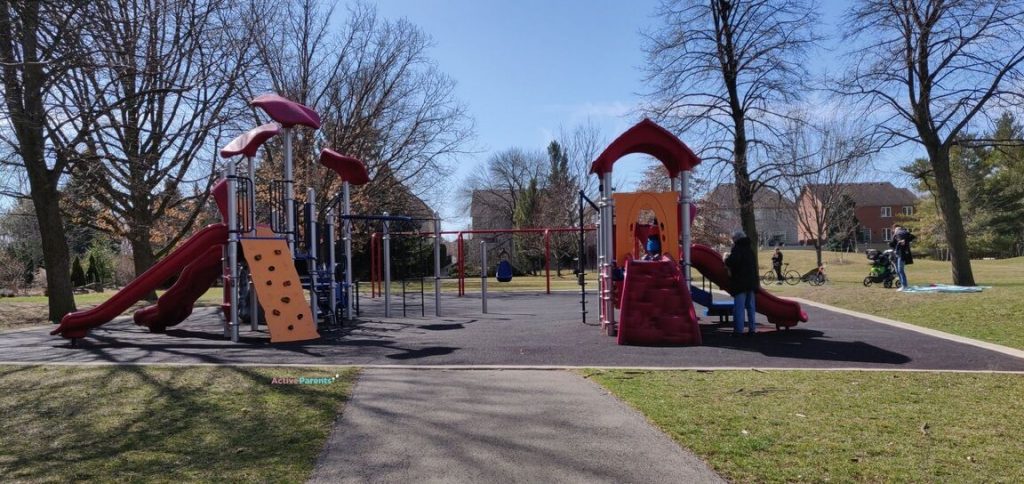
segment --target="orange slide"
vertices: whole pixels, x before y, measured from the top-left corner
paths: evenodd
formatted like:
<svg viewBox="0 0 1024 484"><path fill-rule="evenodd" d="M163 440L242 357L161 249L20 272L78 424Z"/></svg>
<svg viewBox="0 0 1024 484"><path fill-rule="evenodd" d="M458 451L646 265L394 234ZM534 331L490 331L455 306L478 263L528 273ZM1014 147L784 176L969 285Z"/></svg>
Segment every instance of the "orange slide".
<svg viewBox="0 0 1024 484"><path fill-rule="evenodd" d="M756 308L758 312L767 316L770 323L780 327L789 327L808 320L808 316L802 309L799 303L781 298L759 288L756 293ZM728 291L729 283L728 273L721 254L707 246L693 243L691 251L691 265L718 286Z"/></svg>
<svg viewBox="0 0 1024 484"><path fill-rule="evenodd" d="M213 224L204 228L193 235L170 254L123 288L106 301L93 308L68 314L62 320L60 324L51 334L60 335L66 338L81 338L87 335L88 330L102 325L114 319L163 283L193 263L201 259L214 247L219 247L227 242L227 226L223 224ZM181 283L187 285L189 281Z"/></svg>

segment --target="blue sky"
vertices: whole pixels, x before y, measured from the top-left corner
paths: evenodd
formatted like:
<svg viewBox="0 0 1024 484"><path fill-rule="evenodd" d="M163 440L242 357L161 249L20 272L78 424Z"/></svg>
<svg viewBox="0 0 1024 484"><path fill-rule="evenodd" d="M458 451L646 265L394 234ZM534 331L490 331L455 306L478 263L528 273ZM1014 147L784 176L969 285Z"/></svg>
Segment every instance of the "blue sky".
<svg viewBox="0 0 1024 484"><path fill-rule="evenodd" d="M512 147L543 149L562 127L568 129L589 119L600 127L609 141L637 120L630 113L639 101L643 87L641 67L644 60L640 31L654 25L657 0L528 0L506 1L470 0L380 0L375 3L383 17L409 19L433 38L435 46L430 53L440 69L458 81L457 97L466 104L476 123L478 154L468 155L457 164L456 181L493 152ZM829 1L822 3L822 34L838 36L842 12L848 2ZM628 188L646 162L640 159L632 159L616 165L616 172L624 175L623 188ZM811 68L817 72L837 68L834 54L825 51L813 56ZM906 150L884 154L878 165L887 169L913 155ZM451 227L458 225L453 208L442 212ZM834 37L825 46L834 45Z"/></svg>

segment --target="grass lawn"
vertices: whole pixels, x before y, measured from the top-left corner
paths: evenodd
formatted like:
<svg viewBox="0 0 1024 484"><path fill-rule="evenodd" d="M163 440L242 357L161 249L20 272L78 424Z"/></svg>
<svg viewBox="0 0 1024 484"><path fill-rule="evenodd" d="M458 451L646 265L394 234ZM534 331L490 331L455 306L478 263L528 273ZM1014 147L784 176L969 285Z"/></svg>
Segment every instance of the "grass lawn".
<svg viewBox="0 0 1024 484"><path fill-rule="evenodd" d="M0 330L26 327L49 324L47 300L46 296L27 296L25 297L0 298ZM75 294L76 307L80 310L91 308L109 299L117 291L111 290L100 293ZM196 306L213 305L218 304L222 299L222 288L214 287L209 290L197 301ZM126 313L130 313L149 304L145 302L139 302L132 306ZM157 293L162 294L163 290Z"/></svg>
<svg viewBox="0 0 1024 484"><path fill-rule="evenodd" d="M590 371L586 374L634 407L681 444L699 455L729 480L743 482L1024 482L1024 440L1019 437L1024 425L1024 407L1019 404L1024 377L1020 375L990 374L778 371L767 372L739 371L696 372L690 371Z"/></svg>
<svg viewBox="0 0 1024 484"><path fill-rule="evenodd" d="M979 285L992 286L981 293L965 294L940 294L903 293L876 285L864 287L862 282L870 267L863 253L846 255L841 259L835 254L825 252L824 257L829 283L821 287L812 287L807 284L792 286L768 285L767 289L784 297L799 297L857 311L868 313L981 340L1024 349L1024 258L971 261L976 281ZM906 268L910 285L925 285L933 283L952 283L949 262L916 259L914 264ZM814 252L809 250L784 250L785 259L793 269L804 272L815 266ZM771 253L763 252L758 256L762 264L761 273L767 271Z"/></svg>
<svg viewBox="0 0 1024 484"><path fill-rule="evenodd" d="M301 482L307 480L340 407L346 400L357 371L307 368L189 367L150 367L128 366L92 367L0 366L0 449L0 481L64 482L85 480L108 481ZM327 385L270 385L272 377L333 377L337 372L339 380Z"/></svg>

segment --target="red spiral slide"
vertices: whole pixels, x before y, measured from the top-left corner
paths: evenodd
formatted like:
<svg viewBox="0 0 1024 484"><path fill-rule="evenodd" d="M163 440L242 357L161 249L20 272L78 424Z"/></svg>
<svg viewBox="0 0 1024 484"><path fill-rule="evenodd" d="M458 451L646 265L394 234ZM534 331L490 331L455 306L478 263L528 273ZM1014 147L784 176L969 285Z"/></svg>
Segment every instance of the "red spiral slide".
<svg viewBox="0 0 1024 484"><path fill-rule="evenodd" d="M163 259L123 288L106 301L93 308L68 314L62 320L60 324L51 334L60 335L66 338L80 338L86 336L88 330L103 325L118 316L159 286L194 262L204 259L204 255L208 256L210 249L225 244L227 240L227 227L223 224L213 224L204 228L193 235L167 257ZM186 286L195 281L178 281L181 285ZM201 273L205 271L186 271L190 273ZM182 274L187 278L189 274ZM185 301L181 299L173 302Z"/></svg>
<svg viewBox="0 0 1024 484"><path fill-rule="evenodd" d="M782 327L794 326L800 322L808 322L808 316L797 302L780 298L760 288L756 291L756 308L758 312L768 317L769 323ZM728 291L729 283L728 273L721 254L707 246L693 243L691 251L691 265L718 286Z"/></svg>

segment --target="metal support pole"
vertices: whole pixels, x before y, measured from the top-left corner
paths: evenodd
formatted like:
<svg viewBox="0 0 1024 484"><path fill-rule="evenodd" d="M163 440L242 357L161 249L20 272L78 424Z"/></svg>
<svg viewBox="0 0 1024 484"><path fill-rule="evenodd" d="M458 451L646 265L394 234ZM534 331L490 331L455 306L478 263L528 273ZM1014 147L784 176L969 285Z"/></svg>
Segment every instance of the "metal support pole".
<svg viewBox="0 0 1024 484"><path fill-rule="evenodd" d="M441 243L441 220L438 212L434 212L434 271L434 288L435 310L435 316L440 317L441 313L440 294L441 296L441 255L440 251Z"/></svg>
<svg viewBox="0 0 1024 484"><path fill-rule="evenodd" d="M681 194L680 201L680 208L682 215L682 241L681 241L683 252L683 275L687 285L692 281L691 272L691 224L690 207L691 201L689 187L689 171L682 171L679 176Z"/></svg>
<svg viewBox="0 0 1024 484"><path fill-rule="evenodd" d="M482 313L487 314L488 311L487 306L487 271L488 267L487 262L487 254L486 241L481 240L480 244L481 250L481 274L482 308Z"/></svg>
<svg viewBox="0 0 1024 484"><path fill-rule="evenodd" d="M346 319L352 320L352 297L351 293L352 289L352 245L351 237L352 235L351 222L347 217L350 213L351 208L350 203L350 191L349 184L347 181L343 183L343 214L345 217L343 221L343 239L346 262L345 271L345 288L348 299L346 306Z"/></svg>
<svg viewBox="0 0 1024 484"><path fill-rule="evenodd" d="M602 191L601 210L603 245L605 257L602 263L602 272L605 282L601 296L604 309L603 328L608 335L614 335L617 331L614 310L614 286L613 269L616 262L614 247L614 202L612 196L612 175L610 171L602 175Z"/></svg>
<svg viewBox="0 0 1024 484"><path fill-rule="evenodd" d="M309 259L307 265L309 273L310 289L310 305L313 320L315 325L319 318L318 295L318 279L317 275L318 269L317 216L315 205L315 190L312 188L307 188L307 205L309 208L308 221L308 230L306 234L307 251Z"/></svg>
<svg viewBox="0 0 1024 484"><path fill-rule="evenodd" d="M390 258L391 253L389 228L390 224L390 220L383 220L383 255L384 275L383 273L384 285L383 289L385 308L385 317L390 318L391 274L391 262ZM388 212L383 212L384 217L389 217Z"/></svg>
<svg viewBox="0 0 1024 484"><path fill-rule="evenodd" d="M458 269L458 296L465 296L465 291L464 278L465 280L464 261L465 254L464 245L464 236L460 231L457 236Z"/></svg>
<svg viewBox="0 0 1024 484"><path fill-rule="evenodd" d="M284 204L286 228L286 238L288 246L294 257L295 251L295 231L294 192L293 167L292 142L293 133L292 128L283 128L284 136L284 150L285 154L284 165L284 179L285 189Z"/></svg>
<svg viewBox="0 0 1024 484"><path fill-rule="evenodd" d="M586 290L585 267L585 240L584 217L584 192L580 190L578 196L579 235L578 253L577 260L577 275L578 283L580 287L581 302L581 313L582 323L586 325Z"/></svg>
<svg viewBox="0 0 1024 484"><path fill-rule="evenodd" d="M253 237L257 236L256 228L257 224L256 216L255 193L255 164L254 157L247 157L247 176L249 180L249 185L253 190L249 197L249 203L250 217L252 221L252 226L248 236ZM249 272L249 299L250 331L258 331L259 319L259 308L258 297L255 290L255 282L253 279L251 269Z"/></svg>
<svg viewBox="0 0 1024 484"><path fill-rule="evenodd" d="M546 285L546 294L551 294L551 287L550 264L551 255L550 242L550 234L549 230L544 230L543 235L545 246L545 263Z"/></svg>
<svg viewBox="0 0 1024 484"><path fill-rule="evenodd" d="M227 205L228 219L228 257L230 288L230 307L228 321L231 340L237 343L239 339L239 322L238 261L238 219L236 171L234 162L229 162L227 168L228 190L228 201Z"/></svg>
<svg viewBox="0 0 1024 484"><path fill-rule="evenodd" d="M338 324L340 319L337 313L337 294L338 284L336 278L336 269L337 265L336 256L335 225L336 220L334 210L330 208L326 214L326 220L327 264L329 287L329 292L328 299L330 308L330 312L334 324Z"/></svg>

